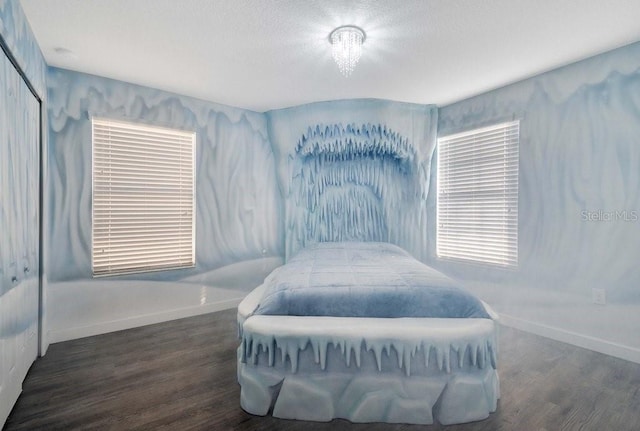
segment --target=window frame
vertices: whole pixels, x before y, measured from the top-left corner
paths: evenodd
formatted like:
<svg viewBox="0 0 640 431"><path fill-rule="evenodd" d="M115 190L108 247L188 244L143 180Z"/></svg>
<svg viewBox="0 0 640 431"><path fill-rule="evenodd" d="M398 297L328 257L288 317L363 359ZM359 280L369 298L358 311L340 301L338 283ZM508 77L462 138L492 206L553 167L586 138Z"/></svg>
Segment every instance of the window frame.
<svg viewBox="0 0 640 431"><path fill-rule="evenodd" d="M494 124L444 136L437 138L436 237L436 258L441 259L509 269L518 268L519 168L520 119ZM502 162L502 173L499 167Z"/></svg>
<svg viewBox="0 0 640 431"><path fill-rule="evenodd" d="M140 122L91 116L91 269L93 278L191 268L195 267L196 215L196 170L195 157L197 142L197 132L164 127ZM113 176L101 186L101 174L96 170L108 162L113 175L113 161L120 155L120 162L116 170L121 174L117 197L113 190ZM146 216L156 223L155 230L140 222L138 228L131 227L132 221L126 218L134 216L144 221ZM106 257L95 255L101 245L113 253ZM113 210L113 200L119 200L119 213ZM152 164L136 170L136 163L143 162ZM172 176L167 174L167 167L177 169ZM138 252L125 249L138 244ZM113 233L100 234L97 229L105 229ZM169 193L162 194L157 189L166 189ZM109 156L104 153L106 145L110 145L108 152ZM140 242L136 243L132 237L137 235ZM116 144L114 135L121 133ZM173 201L173 205L166 206L168 200ZM165 240L169 241L168 246L161 244ZM112 130L107 138L107 130ZM159 157L149 157L150 153ZM139 239L147 234L147 239Z"/></svg>

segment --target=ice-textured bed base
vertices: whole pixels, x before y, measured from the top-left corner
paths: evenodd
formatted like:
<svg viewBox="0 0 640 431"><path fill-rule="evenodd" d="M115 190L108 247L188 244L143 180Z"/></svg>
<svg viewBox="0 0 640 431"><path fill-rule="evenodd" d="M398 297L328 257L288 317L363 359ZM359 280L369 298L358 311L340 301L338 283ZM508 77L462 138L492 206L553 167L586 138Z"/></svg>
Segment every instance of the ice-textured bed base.
<svg viewBox="0 0 640 431"><path fill-rule="evenodd" d="M248 412L257 415L271 414L280 418L320 421L342 418L355 422L374 422L430 424L437 420L443 424L462 423L484 419L496 409L499 396L499 385L496 367L496 326L491 319L447 319L407 318L391 319L282 316L251 316L242 323L242 342L238 350L238 380L241 386L241 407Z"/></svg>

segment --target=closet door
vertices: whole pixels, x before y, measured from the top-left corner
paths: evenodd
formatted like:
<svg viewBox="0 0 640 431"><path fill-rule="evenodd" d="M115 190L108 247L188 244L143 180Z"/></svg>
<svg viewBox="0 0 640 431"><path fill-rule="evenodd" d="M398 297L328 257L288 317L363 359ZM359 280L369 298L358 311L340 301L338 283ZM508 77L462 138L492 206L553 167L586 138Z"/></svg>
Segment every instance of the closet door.
<svg viewBox="0 0 640 431"><path fill-rule="evenodd" d="M19 332L17 361L20 382L24 379L31 365L37 357L38 346L39 270L39 157L40 105L23 80L19 79L17 101L16 118L19 131L18 169L15 170L19 185L16 189L18 194L15 198L19 203L16 207L19 211L17 223L19 235L16 265L22 288L19 295L20 302L16 308L19 312L18 321L18 334Z"/></svg>
<svg viewBox="0 0 640 431"><path fill-rule="evenodd" d="M38 344L39 272L39 174L40 105L6 55L0 50L0 426L4 423L21 391L22 383L29 368L37 356Z"/></svg>

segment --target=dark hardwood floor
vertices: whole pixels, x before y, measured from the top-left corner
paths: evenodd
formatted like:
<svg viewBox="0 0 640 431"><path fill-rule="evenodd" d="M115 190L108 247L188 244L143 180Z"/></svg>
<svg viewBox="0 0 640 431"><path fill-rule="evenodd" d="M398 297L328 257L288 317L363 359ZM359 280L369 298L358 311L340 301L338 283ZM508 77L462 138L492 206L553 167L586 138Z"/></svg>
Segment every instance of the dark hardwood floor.
<svg viewBox="0 0 640 431"><path fill-rule="evenodd" d="M324 423L303 422L253 416L242 411L239 405L239 387L236 381L236 340L235 309L216 313L51 345L47 354L34 363L24 383L24 389L4 428L8 430L142 429L157 430L395 430L457 430L461 431L502 430L547 431L566 430L640 430L640 365L610 357L508 328L502 327L500 334L500 372L502 396L497 411L484 421L455 426L430 426L371 424L354 424L341 420Z"/></svg>

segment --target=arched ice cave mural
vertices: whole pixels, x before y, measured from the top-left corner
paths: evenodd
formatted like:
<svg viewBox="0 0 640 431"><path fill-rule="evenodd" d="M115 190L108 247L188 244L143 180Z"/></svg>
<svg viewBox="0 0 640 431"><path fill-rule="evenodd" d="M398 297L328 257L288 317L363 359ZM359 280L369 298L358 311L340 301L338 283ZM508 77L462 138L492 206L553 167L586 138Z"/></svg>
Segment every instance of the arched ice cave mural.
<svg viewBox="0 0 640 431"><path fill-rule="evenodd" d="M409 241L410 231L401 227L420 223L421 209L426 198L426 175L417 162L416 150L407 138L383 124L339 124L310 126L296 143L290 194L287 204L288 223L287 228L290 232L287 242L287 253L291 254L310 243L332 241L380 241L405 244Z"/></svg>
<svg viewBox="0 0 640 431"><path fill-rule="evenodd" d="M285 257L310 244L325 241L357 240L366 241L382 241L399 245L420 260L427 260L427 196L431 159L435 145L437 110L435 106L410 104L378 100L345 100L318 103L268 112L269 136L274 151L278 181L284 202Z"/></svg>

